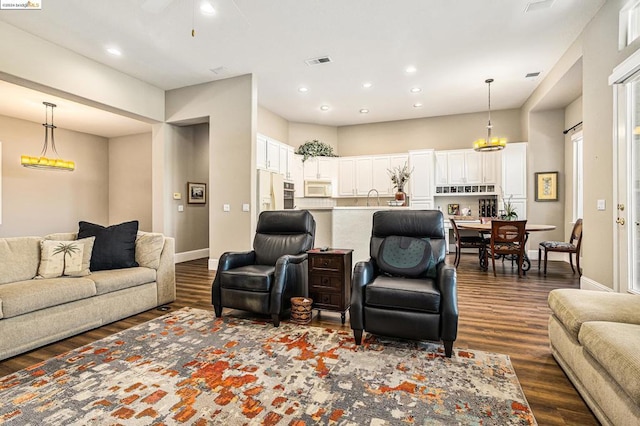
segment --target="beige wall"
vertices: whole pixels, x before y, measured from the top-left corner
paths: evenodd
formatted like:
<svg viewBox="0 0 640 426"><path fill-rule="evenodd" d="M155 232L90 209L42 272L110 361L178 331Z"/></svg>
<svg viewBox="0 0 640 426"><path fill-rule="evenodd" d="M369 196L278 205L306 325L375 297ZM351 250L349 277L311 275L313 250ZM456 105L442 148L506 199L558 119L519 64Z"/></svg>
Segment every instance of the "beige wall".
<svg viewBox="0 0 640 426"><path fill-rule="evenodd" d="M571 234L573 223L573 192L574 188L573 173L573 147L572 136L583 130L579 126L576 131L571 131L566 134L564 138L565 154L565 206L565 225L564 241L568 241ZM565 108L565 119L564 128L568 129L579 123L583 120L582 115L582 96L581 96Z"/></svg>
<svg viewBox="0 0 640 426"><path fill-rule="evenodd" d="M338 127L339 153L342 156L369 154L386 154L404 152L409 150L429 148L441 150L467 148L471 148L473 141L481 137L486 137L487 112L479 113L425 118L349 126ZM522 135L519 110L492 111L493 136L507 137L510 142L523 142Z"/></svg>
<svg viewBox="0 0 640 426"><path fill-rule="evenodd" d="M340 153L338 139L338 128L331 126L312 124L291 122L289 125L289 131L288 144L297 149L301 145L307 141L316 139L332 147L335 154L346 155Z"/></svg>
<svg viewBox="0 0 640 426"><path fill-rule="evenodd" d="M114 138L109 139L108 173L109 179L109 223L114 224L132 220L139 220L139 229L148 232L152 230L151 154L151 133L140 134Z"/></svg>
<svg viewBox="0 0 640 426"><path fill-rule="evenodd" d="M530 234L528 245L528 250L537 250L539 242L546 240L563 240L565 227L564 214L564 200L566 195L564 190L565 172L565 163L564 159L565 151L563 129L564 131L564 109L532 112L529 117L529 137L527 163L527 189L528 193L527 220L531 223L549 224L557 226L554 231L535 233ZM558 201L535 201L535 175L539 172L558 172Z"/></svg>
<svg viewBox="0 0 640 426"><path fill-rule="evenodd" d="M3 213L0 228L0 237L35 235L44 235L55 232L68 232L77 231L79 221L83 220L104 225L108 225L108 190L109 186L108 173L108 139L58 128L55 133L58 151L61 157L75 161L77 170L71 172L49 171L24 168L20 164L21 154L38 155L42 149L44 136L42 124L0 116L0 141L2 141L2 203Z"/></svg>
<svg viewBox="0 0 640 426"><path fill-rule="evenodd" d="M261 134L277 140L288 145L289 131L289 122L285 119L278 115L258 105L257 128L257 132Z"/></svg>
<svg viewBox="0 0 640 426"><path fill-rule="evenodd" d="M255 226L255 191L256 173L255 154L257 127L257 105L255 81L252 74L168 91L166 95L166 118L168 122L209 122L209 196L208 205L210 235L209 240L210 258L215 262L224 251L246 250L251 247ZM154 126L154 165L170 163L170 154L163 150L175 129L171 126ZM154 227L165 228L166 223L172 216L165 206L154 205L154 216L158 208L163 218L163 223L154 223ZM154 175L155 190L166 191L165 175ZM251 212L242 212L242 203L251 204ZM230 212L223 212L223 204L229 204ZM173 179L174 171L170 171L169 179Z"/></svg>
<svg viewBox="0 0 640 426"><path fill-rule="evenodd" d="M209 138L208 123L194 126L174 127L171 149L174 167L174 174L172 180L172 193L181 193L181 200L171 200L173 221L176 249L176 253L181 253L208 248L209 240L208 204L188 204L188 182L206 183L208 192L212 189L208 184L208 166ZM184 207L182 213L178 209L179 205Z"/></svg>

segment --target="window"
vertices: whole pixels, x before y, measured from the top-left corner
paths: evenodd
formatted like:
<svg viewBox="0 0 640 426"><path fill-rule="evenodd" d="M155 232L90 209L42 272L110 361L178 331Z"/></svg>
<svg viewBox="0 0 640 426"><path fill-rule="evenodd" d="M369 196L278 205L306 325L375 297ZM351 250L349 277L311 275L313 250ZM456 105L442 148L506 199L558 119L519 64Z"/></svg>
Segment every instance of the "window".
<svg viewBox="0 0 640 426"><path fill-rule="evenodd" d="M573 223L579 218L583 218L583 141L582 132L578 132L572 136L573 152Z"/></svg>

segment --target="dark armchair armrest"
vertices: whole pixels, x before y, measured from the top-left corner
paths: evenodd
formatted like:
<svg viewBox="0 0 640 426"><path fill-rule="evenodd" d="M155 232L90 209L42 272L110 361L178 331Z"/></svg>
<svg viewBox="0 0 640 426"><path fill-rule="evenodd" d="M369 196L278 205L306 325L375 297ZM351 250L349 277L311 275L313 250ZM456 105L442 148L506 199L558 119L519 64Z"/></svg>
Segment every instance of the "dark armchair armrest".
<svg viewBox="0 0 640 426"><path fill-rule="evenodd" d="M441 262L437 268L437 276L436 280L438 288L441 294L441 309L442 339L452 341L456 340L457 335L458 317L457 292L457 276L455 267Z"/></svg>
<svg viewBox="0 0 640 426"><path fill-rule="evenodd" d="M370 260L357 262L354 268L352 279L350 315L350 324L352 329L357 330L363 330L364 328L363 318L364 290L366 285L372 282L377 274L377 267L374 260Z"/></svg>
<svg viewBox="0 0 640 426"><path fill-rule="evenodd" d="M307 261L308 255L305 253L295 255L285 255L278 258L275 267L274 280L270 294L270 314L277 314L281 312L283 304L287 305L287 301L290 297L297 296L308 297L308 283Z"/></svg>
<svg viewBox="0 0 640 426"><path fill-rule="evenodd" d="M244 266L250 265L255 263L255 251L249 251L247 252L226 252L221 255L215 277L212 284L212 302L217 312L221 312L221 304L220 279L220 272Z"/></svg>

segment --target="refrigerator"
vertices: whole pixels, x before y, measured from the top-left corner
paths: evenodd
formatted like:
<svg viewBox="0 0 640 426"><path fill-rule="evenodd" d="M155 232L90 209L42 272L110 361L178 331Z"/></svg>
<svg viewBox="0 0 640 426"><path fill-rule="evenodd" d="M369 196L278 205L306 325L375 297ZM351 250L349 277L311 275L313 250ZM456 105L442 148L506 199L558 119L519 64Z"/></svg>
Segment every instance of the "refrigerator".
<svg viewBox="0 0 640 426"><path fill-rule="evenodd" d="M284 209L284 176L280 174L267 171L268 170L258 170L257 179L258 177L257 192L257 213L267 210L280 210Z"/></svg>

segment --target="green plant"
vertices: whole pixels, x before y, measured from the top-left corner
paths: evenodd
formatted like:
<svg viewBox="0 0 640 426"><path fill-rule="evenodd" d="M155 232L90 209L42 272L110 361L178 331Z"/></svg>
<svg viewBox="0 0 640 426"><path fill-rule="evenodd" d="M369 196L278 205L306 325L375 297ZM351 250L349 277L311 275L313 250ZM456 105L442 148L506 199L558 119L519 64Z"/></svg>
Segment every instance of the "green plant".
<svg viewBox="0 0 640 426"><path fill-rule="evenodd" d="M413 169L409 170L408 164L407 166L406 162L403 166L397 166L393 168L388 170L389 175L394 186L398 192L403 192L404 187L409 179Z"/></svg>
<svg viewBox="0 0 640 426"><path fill-rule="evenodd" d="M509 196L508 200L503 200L503 204L505 213L504 215L504 219L509 220L514 220L518 219L518 215L516 211L516 207L511 204L511 200L512 196L513 195Z"/></svg>
<svg viewBox="0 0 640 426"><path fill-rule="evenodd" d="M310 157L322 156L329 157L337 157L337 155L333 153L333 148L327 144L320 141L316 139L308 141L298 147L298 148L295 152L296 154L303 155L303 162L307 160Z"/></svg>

